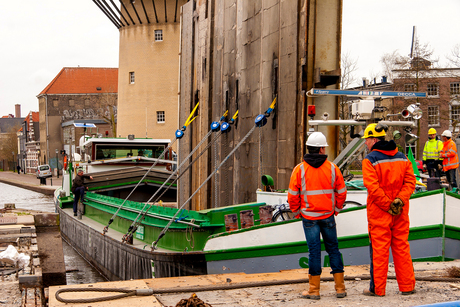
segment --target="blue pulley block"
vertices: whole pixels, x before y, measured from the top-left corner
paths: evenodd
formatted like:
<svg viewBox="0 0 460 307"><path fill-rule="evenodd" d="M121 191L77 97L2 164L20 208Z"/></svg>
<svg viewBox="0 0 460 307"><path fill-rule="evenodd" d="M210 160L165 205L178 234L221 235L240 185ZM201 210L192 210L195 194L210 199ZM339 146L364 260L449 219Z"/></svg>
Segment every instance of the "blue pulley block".
<svg viewBox="0 0 460 307"><path fill-rule="evenodd" d="M231 126L226 122L225 122L221 124L221 131L222 133L226 133L230 131L231 130Z"/></svg>
<svg viewBox="0 0 460 307"><path fill-rule="evenodd" d="M267 119L265 115L263 114L261 114L257 116L255 120L255 123L257 127L262 127L267 123Z"/></svg>
<svg viewBox="0 0 460 307"><path fill-rule="evenodd" d="M210 125L212 131L214 132L219 131L220 125L219 123L214 121L214 122L211 123L211 127Z"/></svg>
<svg viewBox="0 0 460 307"><path fill-rule="evenodd" d="M178 129L177 131L176 129L175 135L177 139L179 139L183 137L184 133L182 130Z"/></svg>

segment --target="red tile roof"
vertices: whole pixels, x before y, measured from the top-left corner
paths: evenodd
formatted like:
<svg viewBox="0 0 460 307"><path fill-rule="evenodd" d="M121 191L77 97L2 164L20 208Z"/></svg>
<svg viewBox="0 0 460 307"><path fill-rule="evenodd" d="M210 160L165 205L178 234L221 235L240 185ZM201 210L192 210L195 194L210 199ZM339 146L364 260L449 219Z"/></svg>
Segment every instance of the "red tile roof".
<svg viewBox="0 0 460 307"><path fill-rule="evenodd" d="M75 94L98 93L117 93L118 89L118 68L96 68L74 67L73 68L65 67L59 73L43 91L38 95L49 94Z"/></svg>
<svg viewBox="0 0 460 307"><path fill-rule="evenodd" d="M26 122L27 128L29 131L30 129L30 115L32 115L32 122L39 122L39 112L30 111L30 113L25 117L24 121ZM22 126L19 130L19 131L23 131L23 130Z"/></svg>

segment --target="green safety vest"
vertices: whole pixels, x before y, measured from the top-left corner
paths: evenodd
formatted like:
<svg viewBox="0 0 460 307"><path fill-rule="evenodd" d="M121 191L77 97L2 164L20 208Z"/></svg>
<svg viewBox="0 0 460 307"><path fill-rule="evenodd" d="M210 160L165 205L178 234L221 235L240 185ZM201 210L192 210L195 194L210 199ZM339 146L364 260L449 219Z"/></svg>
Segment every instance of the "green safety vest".
<svg viewBox="0 0 460 307"><path fill-rule="evenodd" d="M423 152L423 161L425 161L428 159L432 159L439 160L439 154L440 152L443 148L443 142L439 140L433 139L429 139L425 144Z"/></svg>

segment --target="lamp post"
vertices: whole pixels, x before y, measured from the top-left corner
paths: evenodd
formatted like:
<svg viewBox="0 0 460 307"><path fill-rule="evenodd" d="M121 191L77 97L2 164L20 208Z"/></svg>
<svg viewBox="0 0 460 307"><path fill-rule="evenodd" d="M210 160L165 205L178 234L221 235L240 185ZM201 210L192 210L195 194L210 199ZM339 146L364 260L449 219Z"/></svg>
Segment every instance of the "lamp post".
<svg viewBox="0 0 460 307"><path fill-rule="evenodd" d="M59 153L58 149L55 150L56 154L56 159L57 167L56 165L57 171L57 178L59 178L59 166L58 168L59 164L58 153Z"/></svg>
<svg viewBox="0 0 460 307"><path fill-rule="evenodd" d="M15 156L14 158L15 154L14 156L14 151L12 151L12 160L13 172L15 172Z"/></svg>

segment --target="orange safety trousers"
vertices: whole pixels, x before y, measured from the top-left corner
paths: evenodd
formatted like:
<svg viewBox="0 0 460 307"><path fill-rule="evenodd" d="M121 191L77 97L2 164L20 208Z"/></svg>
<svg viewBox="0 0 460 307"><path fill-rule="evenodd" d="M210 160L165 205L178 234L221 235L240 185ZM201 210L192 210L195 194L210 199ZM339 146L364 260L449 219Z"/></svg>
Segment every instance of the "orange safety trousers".
<svg viewBox="0 0 460 307"><path fill-rule="evenodd" d="M376 294L381 296L385 294L389 260L389 249L391 247L398 286L401 292L405 292L412 291L415 286L415 279L413 266L410 251L410 246L408 241L409 229L409 216L408 218L409 205L408 204L403 207L403 212L399 215L394 216L386 212L382 211L381 216L374 219L369 219L368 228L370 241L371 267L370 265L371 273L370 290Z"/></svg>

